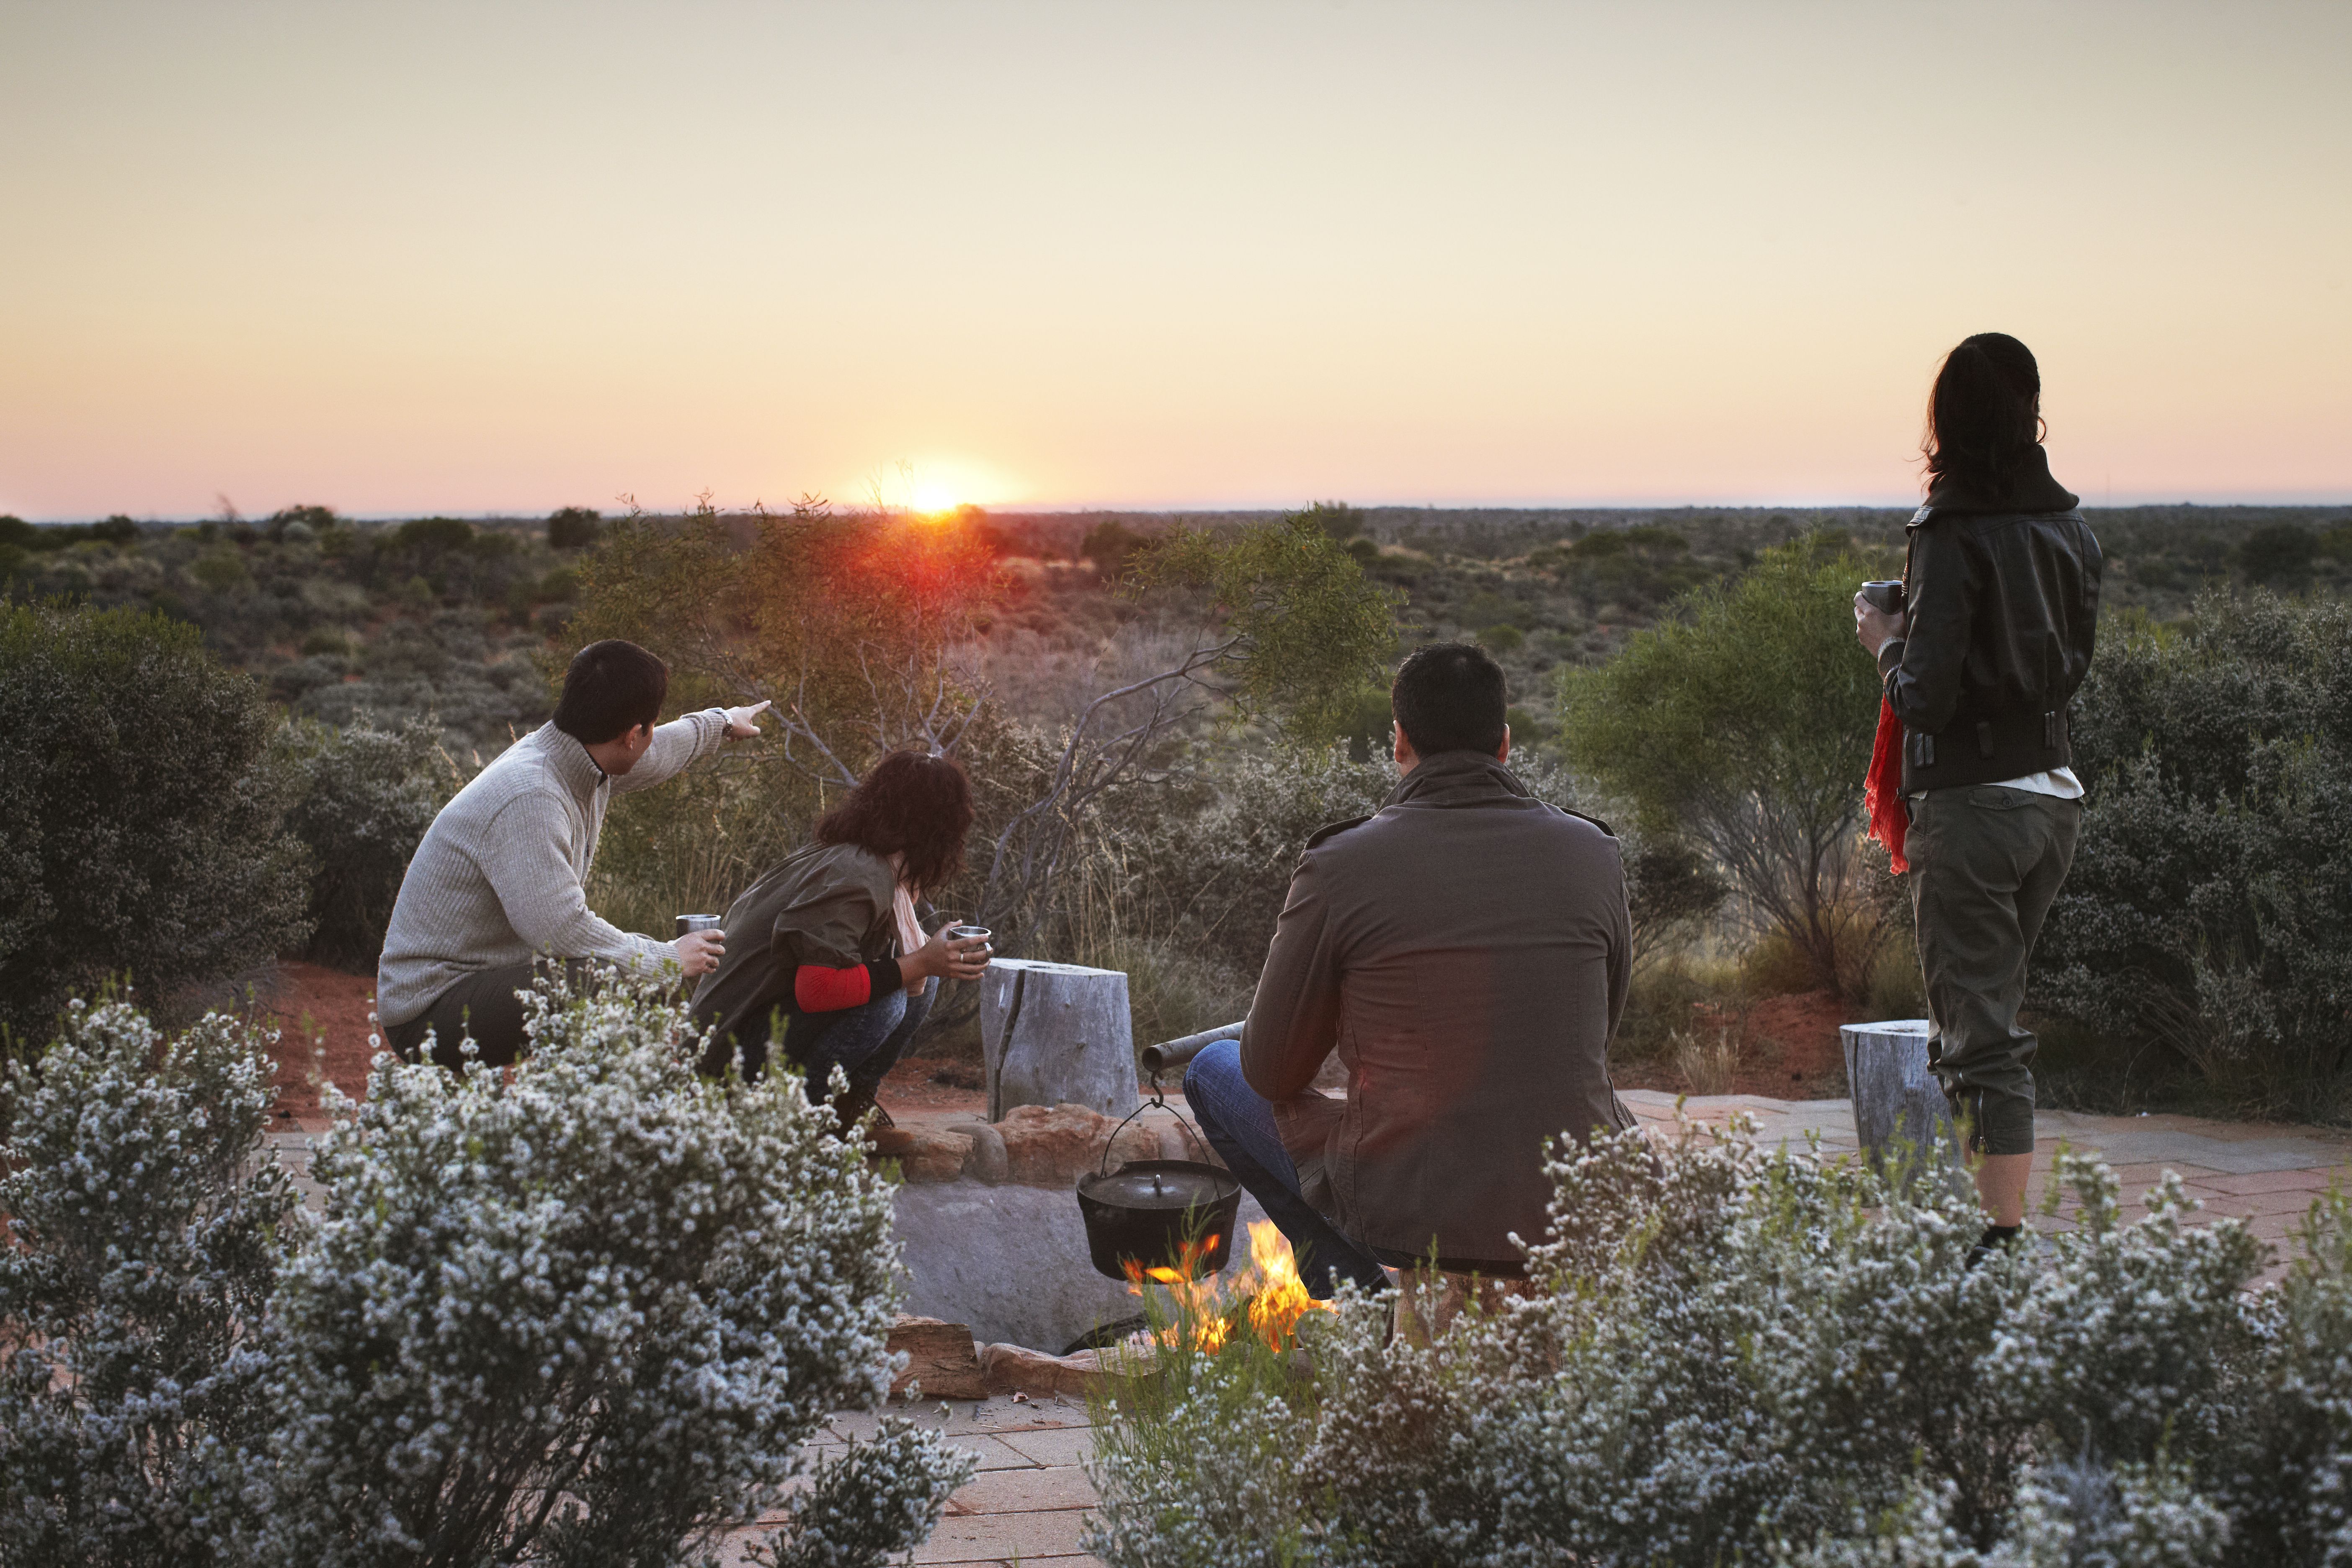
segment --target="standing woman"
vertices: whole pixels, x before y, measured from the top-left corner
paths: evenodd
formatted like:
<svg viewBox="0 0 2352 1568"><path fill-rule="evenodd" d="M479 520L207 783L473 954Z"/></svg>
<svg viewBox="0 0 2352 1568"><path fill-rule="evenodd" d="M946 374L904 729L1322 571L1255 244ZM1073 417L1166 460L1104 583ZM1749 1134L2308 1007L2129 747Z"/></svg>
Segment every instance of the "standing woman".
<svg viewBox="0 0 2352 1568"><path fill-rule="evenodd" d="M1990 1224L1970 1260L2017 1236L2033 1151L2035 1035L2019 1024L2029 956L2072 861L2084 791L2072 768L2067 709L2093 658L2102 554L2074 496L2053 479L2042 445L2038 363L2023 343L2002 333L1968 337L1943 361L1931 393L1923 447L1929 490L1910 523L1904 613L1889 614L1855 596L1856 633L1879 664L1887 714L1871 794L1890 809L1876 818L1899 862L1908 858L1924 982L1931 1016L1930 1062L1979 1155L1976 1182ZM1891 810L1897 738L1901 811Z"/></svg>
<svg viewBox="0 0 2352 1568"><path fill-rule="evenodd" d="M961 874L973 812L969 779L953 760L900 751L882 758L838 806L818 821L811 842L764 875L729 909L722 930L734 936L719 965L698 987L691 1008L695 1023L714 1028L700 1070L715 1077L737 1061L747 1080L763 1072L781 1022L782 1054L805 1072L811 1101L826 1100L833 1068L842 1068L850 1088L834 1108L845 1131L873 1110L877 1088L928 1014L940 978L978 979L990 952L985 940L925 939L918 902Z"/></svg>

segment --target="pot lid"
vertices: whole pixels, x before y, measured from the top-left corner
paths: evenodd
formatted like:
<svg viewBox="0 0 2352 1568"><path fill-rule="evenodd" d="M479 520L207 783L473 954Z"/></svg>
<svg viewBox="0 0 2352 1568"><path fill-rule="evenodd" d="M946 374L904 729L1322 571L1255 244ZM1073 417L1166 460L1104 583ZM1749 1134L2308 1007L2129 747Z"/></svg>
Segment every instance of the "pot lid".
<svg viewBox="0 0 2352 1568"><path fill-rule="evenodd" d="M1087 1198L1111 1206L1134 1209L1176 1210L1213 1205L1233 1194L1238 1184L1231 1175L1208 1166L1181 1162L1147 1161L1132 1162L1108 1174L1091 1173L1080 1179L1080 1190Z"/></svg>

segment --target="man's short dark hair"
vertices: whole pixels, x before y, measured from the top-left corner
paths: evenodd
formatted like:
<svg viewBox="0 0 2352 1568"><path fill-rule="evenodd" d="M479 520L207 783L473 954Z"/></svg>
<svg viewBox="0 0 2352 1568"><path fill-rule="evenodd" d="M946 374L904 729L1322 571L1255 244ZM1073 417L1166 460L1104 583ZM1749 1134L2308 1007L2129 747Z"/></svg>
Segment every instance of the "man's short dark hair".
<svg viewBox="0 0 2352 1568"><path fill-rule="evenodd" d="M1507 695L1504 671L1486 651L1469 644L1443 644L1422 647L1404 659L1391 688L1391 713L1415 754L1425 757L1450 751L1474 751L1492 757L1503 745L1506 731Z"/></svg>
<svg viewBox="0 0 2352 1568"><path fill-rule="evenodd" d="M664 662L646 649L624 639L607 639L580 648L570 663L552 721L559 730L589 746L613 741L642 724L656 722L667 693L667 669Z"/></svg>

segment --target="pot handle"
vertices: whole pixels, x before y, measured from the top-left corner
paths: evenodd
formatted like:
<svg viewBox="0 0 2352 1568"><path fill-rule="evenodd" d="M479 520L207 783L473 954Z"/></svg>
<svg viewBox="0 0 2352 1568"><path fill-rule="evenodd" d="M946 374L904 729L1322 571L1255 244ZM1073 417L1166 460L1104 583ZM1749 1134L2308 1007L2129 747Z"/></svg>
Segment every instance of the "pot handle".
<svg viewBox="0 0 2352 1568"><path fill-rule="evenodd" d="M1098 1163L1098 1173L1108 1173L1108 1161L1110 1149L1119 1132L1146 1109L1155 1107L1167 1110L1175 1117L1186 1133L1203 1154L1203 1163L1212 1163L1209 1146L1183 1113L1166 1102L1158 1070L1154 1068L1150 1074L1150 1100L1140 1103L1123 1119L1107 1138L1102 1156Z"/></svg>

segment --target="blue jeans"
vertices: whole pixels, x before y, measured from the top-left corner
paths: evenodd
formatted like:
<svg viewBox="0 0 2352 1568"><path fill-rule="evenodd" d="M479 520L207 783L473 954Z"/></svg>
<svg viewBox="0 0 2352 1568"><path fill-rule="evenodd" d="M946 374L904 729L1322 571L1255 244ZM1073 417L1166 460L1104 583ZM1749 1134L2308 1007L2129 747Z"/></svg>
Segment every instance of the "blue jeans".
<svg viewBox="0 0 2352 1568"><path fill-rule="evenodd" d="M1297 1166L1279 1138L1270 1103L1250 1088L1242 1074L1238 1041L1222 1040L1207 1046L1189 1064L1182 1082L1186 1100L1209 1142L1288 1240L1309 1294L1318 1300L1331 1297L1339 1279L1353 1279L1369 1291L1387 1289L1390 1278L1378 1261L1351 1241L1303 1198Z"/></svg>
<svg viewBox="0 0 2352 1568"><path fill-rule="evenodd" d="M902 987L893 987L888 994L837 1014L812 1052L806 1069L808 1099L814 1103L827 1099L831 1070L838 1065L847 1077L853 1092L872 1091L899 1058L926 1016L938 991L938 980L927 978L921 994L910 996Z"/></svg>

